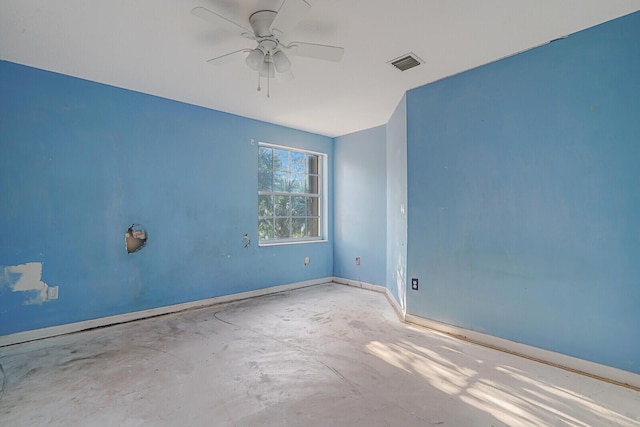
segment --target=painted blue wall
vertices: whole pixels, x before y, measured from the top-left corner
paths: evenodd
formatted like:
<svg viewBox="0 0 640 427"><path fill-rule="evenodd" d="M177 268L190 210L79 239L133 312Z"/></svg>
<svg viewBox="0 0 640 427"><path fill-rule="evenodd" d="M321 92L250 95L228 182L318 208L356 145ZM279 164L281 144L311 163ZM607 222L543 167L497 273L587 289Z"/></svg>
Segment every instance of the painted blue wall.
<svg viewBox="0 0 640 427"><path fill-rule="evenodd" d="M383 286L386 282L386 127L380 126L340 137L334 139L334 151L335 155L334 170L334 276ZM355 265L355 257L360 257L360 266Z"/></svg>
<svg viewBox="0 0 640 427"><path fill-rule="evenodd" d="M38 304L23 304L31 297L29 292L13 292L5 279L0 289L0 335L300 281L333 276L333 251L331 242L258 248L257 239L257 146L251 139L328 153L329 192L332 188L333 139L10 63L0 61L0 266L13 266L31 262L43 263L42 280L50 286L59 286L59 299ZM148 233L148 243L139 253L126 254L123 234L131 223L140 223ZM242 236L248 232L252 245L244 250ZM311 263L304 267L304 256L311 257ZM329 225L329 240L334 231Z"/></svg>
<svg viewBox="0 0 640 427"><path fill-rule="evenodd" d="M408 293L409 313L635 372L640 373L640 129L640 12L584 31L542 47L411 91L407 95L408 147L408 274L421 279L421 291Z"/></svg>
<svg viewBox="0 0 640 427"><path fill-rule="evenodd" d="M387 218L387 287L400 306L402 310L406 310L405 292L407 261L407 145L407 99L404 95L387 124L386 149L387 184L386 182L387 196L386 214Z"/></svg>

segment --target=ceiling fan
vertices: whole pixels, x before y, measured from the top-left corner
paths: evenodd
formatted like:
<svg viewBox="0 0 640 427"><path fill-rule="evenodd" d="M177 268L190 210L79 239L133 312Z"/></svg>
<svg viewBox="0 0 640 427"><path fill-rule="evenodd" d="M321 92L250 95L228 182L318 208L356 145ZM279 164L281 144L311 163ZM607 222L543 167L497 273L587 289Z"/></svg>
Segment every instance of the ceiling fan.
<svg viewBox="0 0 640 427"><path fill-rule="evenodd" d="M209 64L220 65L225 64L239 58L245 57L246 64L253 70L258 72L258 90L260 90L260 77L272 78L279 75L287 79L293 78L291 71L291 63L284 50L294 55L338 62L343 58L344 48L335 46L300 42L294 41L286 44L281 41L289 31L295 28L312 6L304 0L284 0L278 11L262 10L253 13L249 18L250 29L204 7L197 7L192 10L192 14L220 28L257 42L257 47L250 49L243 49L225 54L208 60Z"/></svg>

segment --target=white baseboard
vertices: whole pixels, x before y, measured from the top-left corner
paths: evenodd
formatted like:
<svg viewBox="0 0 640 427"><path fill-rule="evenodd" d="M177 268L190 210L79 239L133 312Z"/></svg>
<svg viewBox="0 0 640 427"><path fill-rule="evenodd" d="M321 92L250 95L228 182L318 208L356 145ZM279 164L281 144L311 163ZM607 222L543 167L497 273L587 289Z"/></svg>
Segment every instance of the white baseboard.
<svg viewBox="0 0 640 427"><path fill-rule="evenodd" d="M396 313L398 317L402 322L406 322L406 314L400 304L395 298L391 292L388 288L385 288L386 290L385 294L389 303L390 303Z"/></svg>
<svg viewBox="0 0 640 427"><path fill-rule="evenodd" d="M161 307L83 321L0 336L0 347L71 333L94 328L107 326L181 311L251 298L332 282L332 277L311 280L276 286L250 291L211 298Z"/></svg>
<svg viewBox="0 0 640 427"><path fill-rule="evenodd" d="M350 286L369 290L381 293L385 293L387 287L380 285L376 285L365 282L359 281L338 277L332 277L331 279L334 283L346 285Z"/></svg>
<svg viewBox="0 0 640 427"><path fill-rule="evenodd" d="M636 389L640 388L640 374L638 374L612 367L524 344L443 323L409 314L405 314L405 322L429 328L474 343L523 357L602 380L632 387Z"/></svg>

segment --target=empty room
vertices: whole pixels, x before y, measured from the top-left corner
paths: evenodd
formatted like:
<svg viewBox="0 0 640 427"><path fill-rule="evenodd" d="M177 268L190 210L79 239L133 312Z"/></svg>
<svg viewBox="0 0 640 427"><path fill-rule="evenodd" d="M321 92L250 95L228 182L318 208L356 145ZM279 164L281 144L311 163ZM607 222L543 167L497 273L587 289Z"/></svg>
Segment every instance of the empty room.
<svg viewBox="0 0 640 427"><path fill-rule="evenodd" d="M640 0L468 1L187 0L89 1L0 0L0 426L640 426Z"/></svg>

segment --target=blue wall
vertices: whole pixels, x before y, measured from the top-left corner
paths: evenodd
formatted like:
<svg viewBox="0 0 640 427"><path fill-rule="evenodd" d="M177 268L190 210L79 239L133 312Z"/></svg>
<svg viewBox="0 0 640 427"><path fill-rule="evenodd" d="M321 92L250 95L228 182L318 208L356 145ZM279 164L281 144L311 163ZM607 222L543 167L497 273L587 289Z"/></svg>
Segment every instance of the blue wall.
<svg viewBox="0 0 640 427"><path fill-rule="evenodd" d="M32 262L42 263L42 282L59 287L59 299L38 304L25 304L33 295L29 292L12 292L7 280L0 280L0 335L300 281L333 276L333 251L331 242L258 248L257 239L257 146L251 139L328 153L329 192L332 188L333 139L5 62L0 62L0 276L6 267ZM138 253L126 254L123 235L130 224L139 222L148 232L148 244ZM248 232L252 245L244 250L242 236ZM311 257L311 263L304 267L304 256Z"/></svg>
<svg viewBox="0 0 640 427"><path fill-rule="evenodd" d="M406 302L405 289L407 278L406 274L407 264L407 101L404 95L387 124L386 150L387 156L387 181L386 185L387 195L386 213L387 217L387 286L403 311L406 311Z"/></svg>
<svg viewBox="0 0 640 427"><path fill-rule="evenodd" d="M335 159L334 166L334 276L379 285L386 284L386 134L385 125L347 135L335 139L334 146ZM355 257L360 257L360 265L356 266Z"/></svg>
<svg viewBox="0 0 640 427"><path fill-rule="evenodd" d="M408 275L421 278L421 291L408 294L409 313L631 371L640 374L640 123L640 12L587 30L542 47L411 91L407 95L408 147Z"/></svg>

